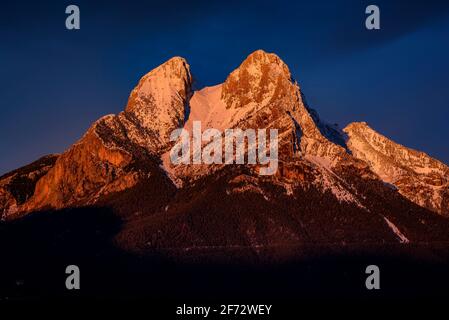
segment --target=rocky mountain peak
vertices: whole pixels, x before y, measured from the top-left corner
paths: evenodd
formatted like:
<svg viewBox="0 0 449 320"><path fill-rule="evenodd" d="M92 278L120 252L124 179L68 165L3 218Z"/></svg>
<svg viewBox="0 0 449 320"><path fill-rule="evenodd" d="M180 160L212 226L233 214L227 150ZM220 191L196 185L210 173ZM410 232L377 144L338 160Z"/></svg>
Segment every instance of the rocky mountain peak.
<svg viewBox="0 0 449 320"><path fill-rule="evenodd" d="M375 132L368 124L367 122L362 121L360 122L353 122L347 125L344 129L345 132L349 134L349 133L353 132L352 133L358 132L359 133L365 132L366 133L371 132Z"/></svg>
<svg viewBox="0 0 449 320"><path fill-rule="evenodd" d="M192 91L192 76L190 72L190 67L184 58L178 57L174 57L148 73L142 77L137 85L131 93L128 102L125 112L134 117L142 128L155 132L159 135L161 141L168 141L168 137L171 131L182 126L188 114L188 104Z"/></svg>
<svg viewBox="0 0 449 320"><path fill-rule="evenodd" d="M293 80L288 66L275 54L266 52L262 50L257 50L251 54L232 72L221 86L221 97L220 101L228 111L219 114L225 114L229 124L252 128L275 128L279 130L280 144L285 147L283 153L289 156L297 152L322 156L331 159L335 159L337 154L341 154L346 151L340 146L344 145L343 136L339 131L321 120L316 112L307 106L300 88L297 82ZM192 106L192 112L196 111Z"/></svg>
<svg viewBox="0 0 449 320"><path fill-rule="evenodd" d="M276 177L289 193L300 185L318 185L331 192L338 199L353 203L362 208L351 182L355 178L375 180L390 193L392 187L408 199L421 206L443 214L449 214L449 170L445 165L423 153L402 146L377 133L364 122L350 124L342 131L336 126L321 120L316 111L309 107L299 86L292 78L288 67L277 55L258 50L247 57L228 77L224 83L193 92L190 68L185 59L178 57L172 58L142 77L132 92L125 110L117 115L108 115L97 120L81 139L37 174L11 179L7 177L0 178L0 211L6 216L23 214L44 208L62 208L96 203L109 196L150 182L158 176L159 183L173 189L179 178L191 182L197 179L211 177L223 167L197 166L172 166L168 154L174 142L169 139L174 129L184 128L191 132L193 121L200 121L202 129L213 128L223 132L227 129L274 129L278 130L280 168ZM28 188L18 196L9 189L26 178Z"/></svg>
<svg viewBox="0 0 449 320"><path fill-rule="evenodd" d="M344 130L349 138L348 142L353 150L361 156L365 155L374 154L378 155L378 160L387 160L394 163L399 167L403 166L409 168L418 173L422 173L422 169L431 166L439 169L444 172L448 168L442 163L432 158L425 153L408 148L395 142L371 128L366 122L355 122L348 125Z"/></svg>
<svg viewBox="0 0 449 320"><path fill-rule="evenodd" d="M446 165L423 152L413 150L395 142L374 130L365 122L356 122L348 125L344 130L348 136L347 146L351 151L353 156L364 161L369 165L371 170L377 174L383 181L396 187L402 195L419 205L442 214L449 215L449 169Z"/></svg>
<svg viewBox="0 0 449 320"><path fill-rule="evenodd" d="M240 66L231 73L226 80L223 86L222 97L229 108L237 108L242 107L251 102L259 103L259 104L274 98L282 92L286 92L292 84L290 71L287 66L277 55L260 50L257 50L251 54L242 62Z"/></svg>
<svg viewBox="0 0 449 320"><path fill-rule="evenodd" d="M280 58L280 57L273 53L268 53L263 50L257 50L249 55L242 63L239 69L246 69L254 74L260 74L268 72L273 73L270 75L283 75L290 79L291 75L288 67Z"/></svg>

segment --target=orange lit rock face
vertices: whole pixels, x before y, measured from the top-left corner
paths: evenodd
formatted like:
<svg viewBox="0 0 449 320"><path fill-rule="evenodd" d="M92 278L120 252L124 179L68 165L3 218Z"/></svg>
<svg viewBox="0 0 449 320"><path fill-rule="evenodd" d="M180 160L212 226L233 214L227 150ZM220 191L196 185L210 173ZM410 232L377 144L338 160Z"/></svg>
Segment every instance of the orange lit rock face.
<svg viewBox="0 0 449 320"><path fill-rule="evenodd" d="M230 74L223 85L222 98L226 103L228 108L241 108L246 107L248 103L265 104L270 100L274 100L286 94L292 84L290 72L287 66L274 54L268 54L260 50L251 54L239 67Z"/></svg>
<svg viewBox="0 0 449 320"><path fill-rule="evenodd" d="M145 75L131 93L125 112L135 119L140 128L148 134L148 138L154 140L155 146L158 150L164 149L169 141L169 138L172 131L183 126L187 114L188 104L191 94L192 77L190 73L190 67L184 59L179 57L175 57Z"/></svg>
<svg viewBox="0 0 449 320"><path fill-rule="evenodd" d="M24 209L28 211L39 209L52 208L60 208L78 204L78 202L86 202L96 195L99 190L110 183L116 181L118 177L122 176L127 165L131 162L132 156L121 150L106 147L103 142L94 132L94 130L90 130L80 141L59 157L54 166L43 178L38 181L33 197L25 204Z"/></svg>
<svg viewBox="0 0 449 320"><path fill-rule="evenodd" d="M311 154L323 156L333 160L338 156L343 156L345 152L343 148L334 143L325 136L321 129L332 130L309 110L305 103L300 89L297 83L292 80L290 71L287 66L278 56L259 50L250 55L239 67L231 73L223 85L222 98L228 109L235 110L235 113L240 115L235 122L240 126L252 128L278 128L280 136L280 148L284 149L280 156L293 156L293 144L298 143L296 150L304 154Z"/></svg>
<svg viewBox="0 0 449 320"><path fill-rule="evenodd" d="M145 164L139 168L137 164L148 162L154 162L154 157L169 145L169 135L171 131L181 126L184 120L186 107L190 93L191 77L188 64L181 58L174 58L144 76L131 94L126 110L118 115L109 115L97 120L82 138L59 157L54 166L44 177L37 182L34 195L24 204L16 209L20 212L27 212L49 208L56 209L73 206L92 204L103 196L133 187L141 177L147 174ZM10 207L15 204L10 201L6 195L0 195L5 203L4 207Z"/></svg>
<svg viewBox="0 0 449 320"><path fill-rule="evenodd" d="M31 198L34 192L35 186L38 180L42 177L53 167L58 155L49 155L43 157L36 161L26 166L13 171L0 177L0 218L6 218L6 216L17 214L20 206Z"/></svg>
<svg viewBox="0 0 449 320"><path fill-rule="evenodd" d="M401 194L415 203L421 206L445 215L449 215L448 194L449 196L449 168L439 161L432 158L425 153L413 150L396 143L373 130L365 122L360 123L353 123L347 126L344 130L349 135L348 145L354 157L361 159L368 164L371 170L375 173L384 181L397 187Z"/></svg>

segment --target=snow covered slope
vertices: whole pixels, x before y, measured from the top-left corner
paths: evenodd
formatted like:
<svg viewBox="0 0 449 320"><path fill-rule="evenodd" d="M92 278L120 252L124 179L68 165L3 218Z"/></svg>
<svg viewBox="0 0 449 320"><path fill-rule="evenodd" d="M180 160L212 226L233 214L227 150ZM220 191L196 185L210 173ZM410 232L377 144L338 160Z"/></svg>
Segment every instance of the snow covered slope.
<svg viewBox="0 0 449 320"><path fill-rule="evenodd" d="M347 144L354 157L360 159L369 164L371 170L377 174L383 181L396 187L401 194L415 203L421 206L445 215L449 215L449 169L446 165L422 152L416 151L398 144L378 133L368 126L364 121L360 123L352 123L343 130L348 134L349 138Z"/></svg>

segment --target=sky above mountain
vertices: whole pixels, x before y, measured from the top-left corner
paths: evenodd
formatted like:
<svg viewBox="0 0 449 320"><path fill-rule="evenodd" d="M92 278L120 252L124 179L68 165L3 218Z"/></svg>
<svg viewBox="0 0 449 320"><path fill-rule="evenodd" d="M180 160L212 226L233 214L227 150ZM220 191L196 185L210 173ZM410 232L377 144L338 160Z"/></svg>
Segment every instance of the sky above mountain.
<svg viewBox="0 0 449 320"><path fill-rule="evenodd" d="M374 129L400 143L426 152L449 164L449 151L447 147L449 110L449 59L449 3L442 1L413 2L407 1L280 1L124 1L30 2L2 4L0 15L0 95L1 99L0 118L0 174L30 162L45 154L61 152L80 137L93 121L105 114L117 113L124 109L129 94L141 76L173 56L183 56L189 63L198 88L223 82L228 74L240 64L248 54L258 49L274 52L283 59L302 88L310 105L325 119L343 126L352 121L367 121ZM381 31L367 31L364 26L366 5L376 3L381 9ZM65 7L76 3L81 9L81 31L65 30Z"/></svg>

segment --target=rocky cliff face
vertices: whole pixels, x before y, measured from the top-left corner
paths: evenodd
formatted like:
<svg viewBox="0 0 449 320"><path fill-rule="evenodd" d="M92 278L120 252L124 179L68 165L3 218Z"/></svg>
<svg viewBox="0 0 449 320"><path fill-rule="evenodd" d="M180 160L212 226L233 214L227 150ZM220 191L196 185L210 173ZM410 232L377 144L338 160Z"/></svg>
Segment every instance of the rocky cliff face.
<svg viewBox="0 0 449 320"><path fill-rule="evenodd" d="M144 76L132 92L125 111L117 115L108 115L96 121L81 139L60 156L53 167L36 184L34 193L27 202L16 208L17 214L46 209L55 209L96 203L101 197L130 188L149 175L149 170L157 164L158 155L169 146L169 133L182 125L186 116L191 89L191 77L189 67L183 58L173 58Z"/></svg>
<svg viewBox="0 0 449 320"><path fill-rule="evenodd" d="M184 59L179 57L175 57L145 75L139 82L135 89L131 92L125 112L128 117L134 120L132 123L146 134L142 137L136 137L130 136L131 140L135 139L138 144L145 146L150 142L151 144L149 149L156 153L162 152L167 146L171 132L175 129L182 127L188 115L189 109L189 101L191 94L192 77L190 73L190 67Z"/></svg>
<svg viewBox="0 0 449 320"><path fill-rule="evenodd" d="M354 157L360 159L369 164L370 169L378 175L383 181L396 187L401 194L415 203L421 206L444 215L449 215L448 197L449 193L449 167L422 152L416 151L396 143L373 130L365 122L359 123L352 123L343 130L349 135L348 146Z"/></svg>
<svg viewBox="0 0 449 320"><path fill-rule="evenodd" d="M49 155L43 157L36 161L26 166L13 171L0 177L0 218L13 215L18 212L18 208L32 197L37 181L47 173L54 165L59 155Z"/></svg>
<svg viewBox="0 0 449 320"><path fill-rule="evenodd" d="M123 245L142 248L164 246L248 245L256 248L278 242L401 242L442 240L449 234L448 221L430 211L445 215L448 211L448 170L446 166L424 154L398 145L372 130L365 124L353 123L343 131L319 118L318 113L308 106L300 87L293 79L287 66L278 56L260 50L251 54L228 77L224 83L193 92L189 66L183 58L173 58L144 76L132 92L125 110L117 115L108 115L95 122L82 138L37 175L27 196L18 202L10 191L15 189L7 176L0 179L0 203L4 218L10 219L38 210L90 205L111 206L129 221L119 239ZM275 175L263 177L258 174L258 165L172 165L168 156L171 146L170 135L174 129L183 128L191 133L194 121L201 121L202 129L277 129L279 133L279 167Z"/></svg>
<svg viewBox="0 0 449 320"><path fill-rule="evenodd" d="M231 73L223 84L205 88L194 93L190 103L191 114L183 127L191 133L194 121L200 121L203 130L213 128L222 131L236 128L244 130L249 129L277 129L279 141L279 160L286 161L307 156L318 157L333 167L339 160L349 159L345 149L343 132L323 122L315 111L307 106L299 86L292 78L289 68L279 57L274 54L258 50L247 57L238 68ZM168 153L162 156L165 168L174 180L180 179L184 180L209 174L214 166L171 165Z"/></svg>
<svg viewBox="0 0 449 320"><path fill-rule="evenodd" d="M279 131L281 147L288 144L291 150L303 154L309 154L317 156L322 156L333 161L335 155L344 153L344 149L337 145L326 135L328 126L320 120L317 114L306 105L299 85L292 78L288 66L277 56L260 50L253 53L235 70L229 76L223 85L222 94L222 99L227 109L234 111L230 123L231 127L243 125L247 127L262 128L277 128ZM293 150L295 142L298 148Z"/></svg>

